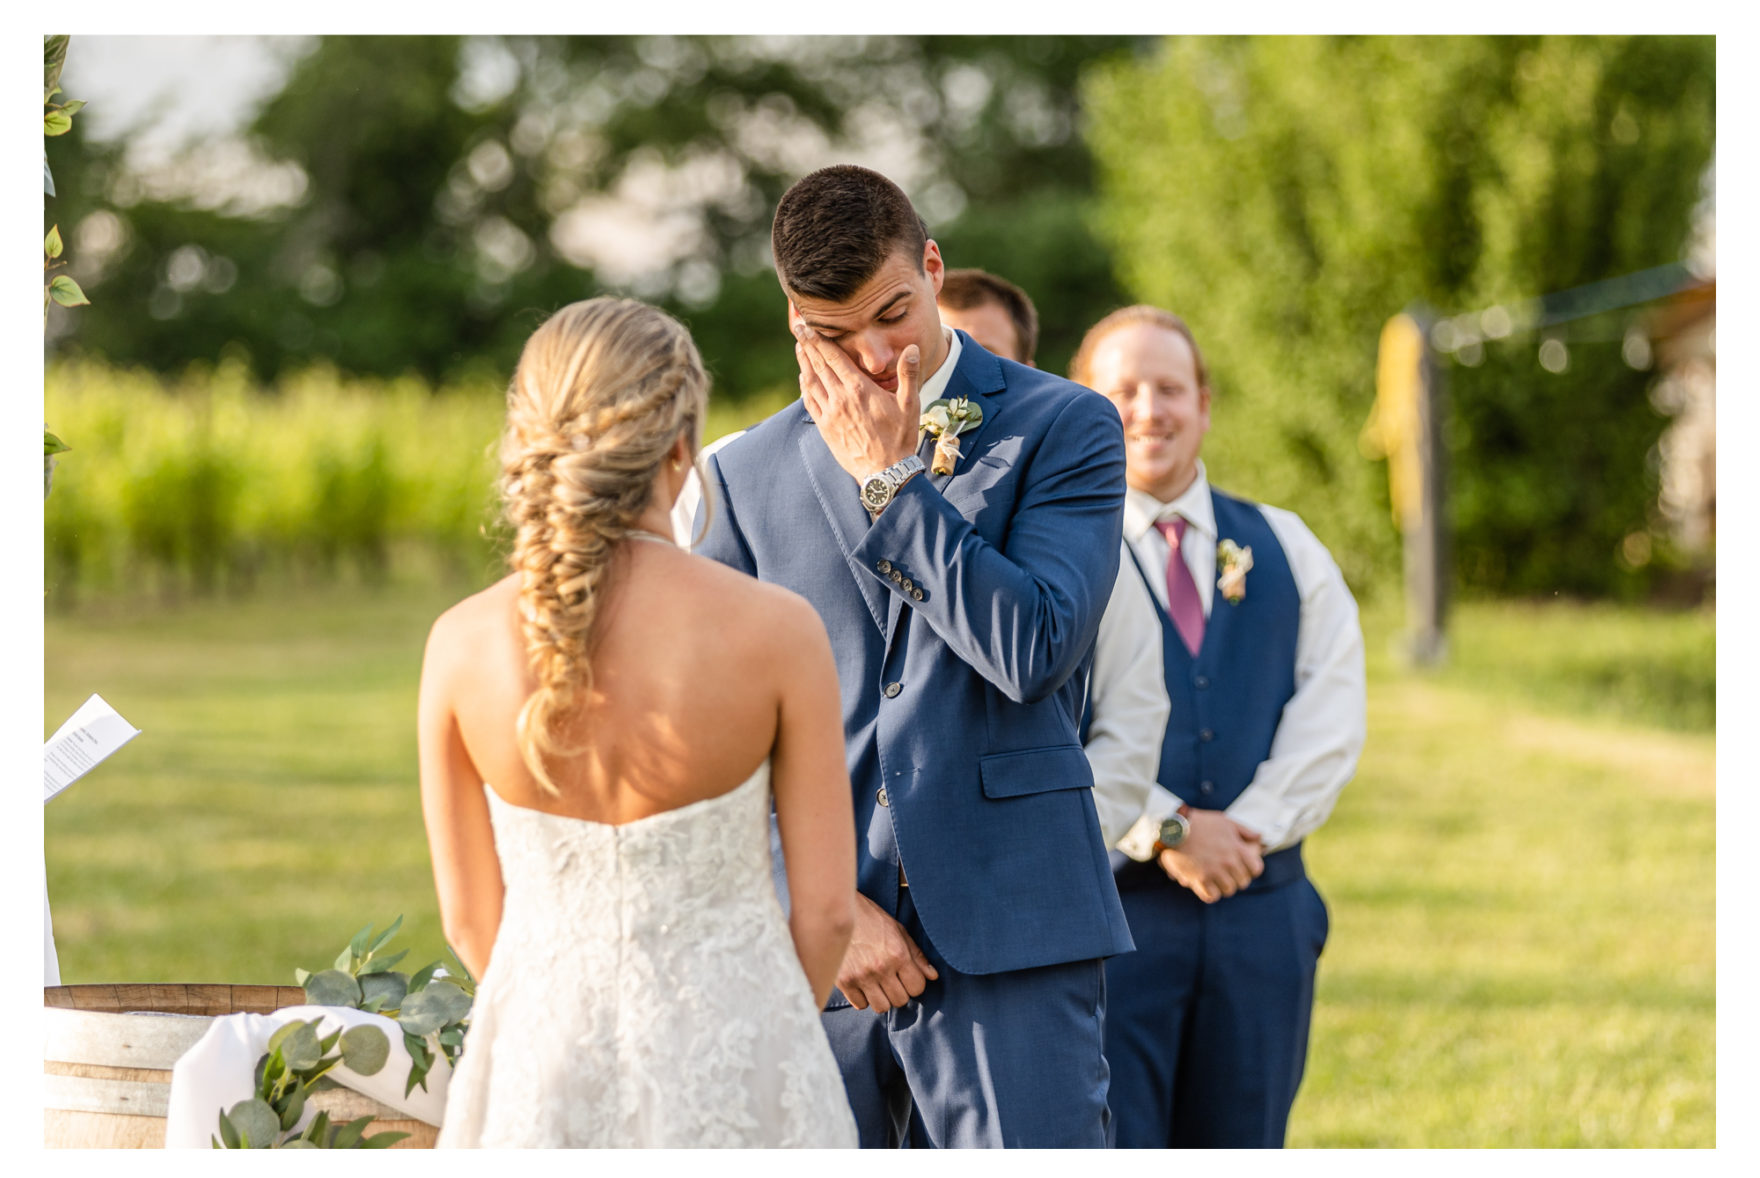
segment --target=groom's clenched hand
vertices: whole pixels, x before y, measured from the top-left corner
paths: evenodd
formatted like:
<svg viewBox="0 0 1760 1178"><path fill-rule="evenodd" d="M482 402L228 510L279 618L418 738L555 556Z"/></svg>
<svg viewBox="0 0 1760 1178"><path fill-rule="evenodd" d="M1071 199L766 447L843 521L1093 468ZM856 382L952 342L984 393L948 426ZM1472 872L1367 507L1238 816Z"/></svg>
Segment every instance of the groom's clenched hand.
<svg viewBox="0 0 1760 1178"><path fill-rule="evenodd" d="M838 464L854 478L861 481L917 452L921 410L919 401L921 355L916 344L906 347L896 363L896 389L883 389L839 347L796 318L793 324L802 401Z"/></svg>
<svg viewBox="0 0 1760 1178"><path fill-rule="evenodd" d="M921 995L930 980L938 979L938 973L900 923L859 892L855 896L855 926L836 978L837 987L856 1009L872 1009L879 1014L906 1005L909 999Z"/></svg>

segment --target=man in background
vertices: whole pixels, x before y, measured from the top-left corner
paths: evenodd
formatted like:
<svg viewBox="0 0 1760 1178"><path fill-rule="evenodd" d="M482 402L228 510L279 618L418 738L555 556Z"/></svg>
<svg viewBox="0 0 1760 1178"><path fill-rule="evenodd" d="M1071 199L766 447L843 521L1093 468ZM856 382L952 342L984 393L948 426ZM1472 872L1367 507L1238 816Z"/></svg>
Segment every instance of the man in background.
<svg viewBox="0 0 1760 1178"><path fill-rule="evenodd" d="M1305 1063L1316 965L1328 933L1327 909L1302 866L1302 840L1323 823L1355 768L1365 736L1364 653L1355 603L1329 553L1295 514L1228 496L1210 486L1199 453L1210 424L1211 390L1199 346L1182 319L1160 308L1137 306L1113 312L1088 331L1072 363L1072 378L1106 395L1120 411L1128 448L1124 537L1133 570L1158 604L1156 624L1137 637L1161 646L1170 711L1153 800L1114 855L1115 877L1138 951L1109 960L1106 1046L1118 1147L1280 1147Z"/></svg>

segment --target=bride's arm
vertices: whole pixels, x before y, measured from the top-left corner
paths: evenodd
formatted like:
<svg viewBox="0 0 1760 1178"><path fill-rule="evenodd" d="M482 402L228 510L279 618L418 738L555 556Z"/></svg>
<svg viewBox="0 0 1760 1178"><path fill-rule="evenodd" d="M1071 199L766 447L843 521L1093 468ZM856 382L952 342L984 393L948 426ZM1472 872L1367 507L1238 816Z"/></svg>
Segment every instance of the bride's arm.
<svg viewBox="0 0 1760 1178"><path fill-rule="evenodd" d="M444 933L450 946L473 977L482 978L497 934L502 909L503 885L482 778L465 749L454 712L457 644L447 640L448 618L444 614L431 631L424 657L418 708L418 748L421 797Z"/></svg>
<svg viewBox="0 0 1760 1178"><path fill-rule="evenodd" d="M792 598L783 612L782 640L772 648L782 652L777 736L772 755L772 786L789 890L791 935L817 1004L822 1007L830 993L852 931L855 888L855 855L853 806L845 757L839 686L829 638L816 611L802 599Z"/></svg>

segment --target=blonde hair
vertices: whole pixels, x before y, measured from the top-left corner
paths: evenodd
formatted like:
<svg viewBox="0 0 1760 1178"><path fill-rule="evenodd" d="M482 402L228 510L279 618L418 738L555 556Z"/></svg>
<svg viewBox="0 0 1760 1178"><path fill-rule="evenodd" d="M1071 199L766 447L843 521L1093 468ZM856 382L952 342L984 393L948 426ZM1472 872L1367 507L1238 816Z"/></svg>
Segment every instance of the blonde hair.
<svg viewBox="0 0 1760 1178"><path fill-rule="evenodd" d="M528 339L507 392L507 423L500 450L504 513L516 536L509 563L520 576L519 605L528 657L539 684L518 713L516 736L524 761L544 791L559 792L545 765L546 758L573 751L560 744L556 720L592 686L591 651L612 554L648 505L662 463L682 435L692 456L698 452L709 381L689 331L664 311L634 300L603 297L572 303L554 314Z"/></svg>
<svg viewBox="0 0 1760 1178"><path fill-rule="evenodd" d="M1191 349L1198 383L1201 388L1209 388L1208 371L1201 351L1190 329L1180 316L1153 305L1137 304L1113 311L1088 329L1070 363L1069 379L1091 388L1093 354L1103 339L1114 331L1132 324L1144 323L1172 331L1183 337Z"/></svg>

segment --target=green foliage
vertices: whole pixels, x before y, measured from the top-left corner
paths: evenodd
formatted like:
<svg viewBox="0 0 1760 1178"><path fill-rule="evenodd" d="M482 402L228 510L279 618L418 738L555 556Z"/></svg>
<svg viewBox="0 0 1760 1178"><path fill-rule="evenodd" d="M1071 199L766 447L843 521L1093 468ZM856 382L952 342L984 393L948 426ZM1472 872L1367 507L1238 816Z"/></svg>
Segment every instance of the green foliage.
<svg viewBox="0 0 1760 1178"><path fill-rule="evenodd" d="M402 925L403 918L400 914L386 930L374 939L372 923L361 928L337 957L334 968L315 974L296 969L296 981L305 988L308 1001L317 1005L337 1005L379 1013L397 1021L413 1063L405 1084L405 1095L419 1085L426 1091L426 1078L437 1058L442 1055L453 1065L460 1058L476 985L466 971L463 983L435 976L441 963L436 960L410 976L391 969L407 954L407 950L381 956L381 951Z"/></svg>
<svg viewBox="0 0 1760 1178"><path fill-rule="evenodd" d="M1089 135L1101 172L1104 230L1132 293L1187 317L1207 355L1215 393L1206 457L1218 485L1299 511L1328 545L1359 592L1394 580L1398 567L1383 468L1361 460L1357 435L1373 400L1378 333L1388 317L1414 304L1461 312L1549 293L1679 260L1713 142L1714 41L1708 37L1174 38L1153 61L1101 67L1088 79ZM1645 401L1646 375L1621 369L1618 326L1592 325L1610 341L1574 349L1569 371L1555 376L1535 364L1532 336L1489 344L1483 368L1447 371L1454 416L1447 431L1460 569L1468 584L1492 589L1609 591L1623 576L1612 555L1625 534L1644 527L1655 484L1645 461L1665 422Z"/></svg>
<svg viewBox="0 0 1760 1178"><path fill-rule="evenodd" d="M86 105L82 100L55 105L52 100L60 91L59 80L64 66L69 39L69 35L44 35L44 134L48 137L62 136L73 128L73 115ZM65 249L58 224L50 227L44 238L44 316L46 329L48 309L51 302L64 307L89 305L89 301L78 283L68 275L51 273L66 264L61 258ZM44 466L45 498L48 494L56 462L51 456L71 449L44 426ZM45 147L44 164L44 189L46 195L54 196L54 187Z"/></svg>
<svg viewBox="0 0 1760 1178"><path fill-rule="evenodd" d="M270 161L297 170L304 186L287 204L229 209L220 193L170 201L149 198L118 145L80 142L78 196L66 224L102 210L124 239L89 285L105 302L149 311L81 322L60 346L169 372L237 345L258 377L278 377L320 359L351 373L453 380L481 367L505 372L540 317L564 303L608 290L657 301L687 320L722 393L739 400L795 380L782 297L767 257L770 219L778 198L810 161L872 158L875 142L907 142L924 167L912 186L950 265L992 266L1042 300L1046 364L1062 363L1093 302L1117 300L1104 251L1083 223L1092 170L1078 132L1077 77L1086 63L1146 38L1049 36L664 37L319 37L249 124L245 138ZM595 274L589 253L569 244L575 221L624 192L649 192L669 187L653 215L663 240L645 273ZM176 255L188 274L174 284L167 267Z"/></svg>
<svg viewBox="0 0 1760 1178"><path fill-rule="evenodd" d="M210 370L192 369L177 381L85 363L54 365L46 375L46 407L95 461L83 464L45 507L45 578L53 608L124 590L176 599L192 594L251 591L272 580L327 581L353 575L381 584L396 561L480 585L499 576L507 539L498 514L495 449L504 418L503 392L486 381L431 388L413 378L385 381L344 378L327 369L307 370L266 389L252 384L242 364L229 360ZM704 440L747 426L792 400L793 390L777 390L739 404L713 401Z"/></svg>
<svg viewBox="0 0 1760 1178"><path fill-rule="evenodd" d="M303 1132L297 1128L312 1092L319 1088L326 1075L340 1063L358 1075L373 1076L385 1066L390 1048L384 1032L374 1026L359 1026L320 1037L321 1018L286 1023L271 1035L266 1053L258 1059L254 1072L255 1095L218 1114L218 1135L210 1140L214 1148L386 1148L410 1135L402 1131L363 1136L373 1117L365 1116L340 1126L330 1126L328 1114L320 1110Z"/></svg>

